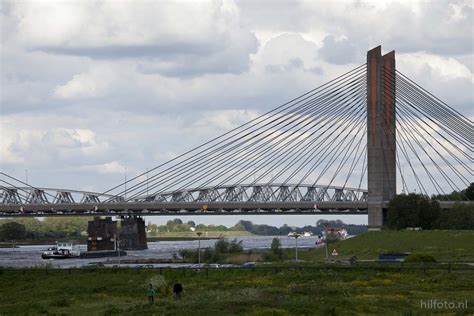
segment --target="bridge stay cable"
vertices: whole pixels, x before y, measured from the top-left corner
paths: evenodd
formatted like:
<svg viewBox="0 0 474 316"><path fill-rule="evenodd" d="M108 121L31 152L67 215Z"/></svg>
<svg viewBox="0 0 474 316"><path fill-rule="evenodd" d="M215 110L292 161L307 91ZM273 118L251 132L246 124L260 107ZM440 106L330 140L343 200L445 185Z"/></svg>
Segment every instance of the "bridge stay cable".
<svg viewBox="0 0 474 316"><path fill-rule="evenodd" d="M261 144L256 148L248 152L243 156L239 157L245 164L245 159L250 157L257 161L261 161L261 156L254 156L259 149L262 154L271 154L272 147L275 147L284 142L285 140L289 139L291 140L278 149L281 151L294 142L293 141L297 139L292 137L294 134L309 126L314 127L314 123L312 124L312 119L314 114L317 114L317 111L321 111L321 109L310 109L310 112L304 113L304 116L308 116L303 120L297 119L295 125L288 126L296 121L291 121L285 124L285 130L275 130L270 134L277 134L268 140L268 135L263 137L256 142L257 143L263 140L265 143ZM212 172L218 175L197 187L196 189L207 186L211 181L217 179L221 174L225 174L234 167L240 165L239 161L231 163L225 160L224 163L219 164L219 169L211 168L216 164L214 163L209 166ZM199 178L191 183L184 184L178 190L185 188L202 179L203 178ZM208 175L209 174L199 169L199 173ZM268 143L273 143L269 149L264 146L269 144ZM226 169L219 172L217 171L224 168ZM275 144L274 141L279 138L280 138ZM304 123L302 127L298 125ZM230 151L231 155L235 154L231 151ZM280 135L286 135L283 137ZM233 179L233 176L229 177ZM163 191L167 189L162 189ZM299 128L295 129L298 126Z"/></svg>
<svg viewBox="0 0 474 316"><path fill-rule="evenodd" d="M129 190L126 191L131 192ZM362 73L361 70L360 72ZM136 197L135 195L134 197Z"/></svg>
<svg viewBox="0 0 474 316"><path fill-rule="evenodd" d="M261 159L257 157L256 161L260 161L260 164L254 168L259 171L265 168L267 170L260 172L254 181L249 184L253 185L257 183L265 176L272 172L276 172L276 166L283 165L282 163L294 157L298 157L297 160L292 160L292 164L303 158L307 151L314 151L317 147L312 146L331 126L324 131L320 132L321 128L332 123L327 119L321 126L316 122L310 127L318 127L305 137L301 137L300 141L289 148L281 148L276 156L271 152L266 154L265 159ZM267 185L272 183L283 173L288 169L291 164L286 163L284 168L277 172L277 174L272 176ZM255 172L250 171L248 174L235 182L238 184L243 182L251 176ZM220 183L216 185L216 187L220 186L232 177L228 177ZM338 112L337 107L331 114L333 117ZM303 144L306 146L302 146L296 151L294 150ZM299 131L297 132L305 133L310 132L308 131ZM308 141L308 140L315 135L318 136ZM342 119L344 117L339 115L338 119ZM286 180L281 185L285 185ZM319 117L322 115L319 112Z"/></svg>
<svg viewBox="0 0 474 316"><path fill-rule="evenodd" d="M201 149L201 153L210 149L205 146L213 145L221 143L235 136L233 133L238 132L240 133L242 129L246 130L248 125L250 125L256 122L264 122L272 117L273 115L281 113L289 108L293 107L295 103L299 103L306 98L332 84L343 78L365 68L365 63L333 79L310 91L275 108L249 121L202 144L187 151L186 152L163 163L126 181L127 182L131 182L143 178L146 174L154 171L173 162L181 165L191 158L184 158ZM122 187L125 183L121 183L102 193L105 194ZM145 180L139 182L139 184L147 183ZM184 161L176 162L180 159Z"/></svg>
<svg viewBox="0 0 474 316"><path fill-rule="evenodd" d="M409 97L413 95L405 93L406 86L398 84L400 80L397 75L397 100L396 98L397 106L398 130L403 130L402 138L406 137L405 141L410 144L415 154L415 158L419 160L438 194L441 192L445 193L441 185L426 165L421 157L414 148L420 148L422 150L445 181L452 189L460 191L461 188L455 183L453 178L436 162L426 148L430 148L443 160L445 164L461 182L464 185L468 185L469 181L456 167L439 152L442 149L452 157L458 162L460 166L472 174L468 167L441 142L432 133L428 133L423 125L427 126L435 132L441 133L432 126L434 124L439 128L440 122L436 123L431 122L430 124L414 111L422 106L418 104L424 101L418 97ZM453 143L454 140L450 140L441 134L442 137L454 148L461 151L462 154L469 159L469 155L462 151L460 146ZM400 174L403 178L403 173L400 167L400 162L396 161L399 168ZM423 117L427 117L426 113L420 112ZM441 149L434 146L433 143L437 143ZM430 141L426 138L431 137L434 141ZM406 161L410 162L410 158L406 157ZM406 184L402 178L404 189ZM398 159L403 156L397 155ZM391 77L387 79L393 80ZM415 142L414 146L411 142Z"/></svg>

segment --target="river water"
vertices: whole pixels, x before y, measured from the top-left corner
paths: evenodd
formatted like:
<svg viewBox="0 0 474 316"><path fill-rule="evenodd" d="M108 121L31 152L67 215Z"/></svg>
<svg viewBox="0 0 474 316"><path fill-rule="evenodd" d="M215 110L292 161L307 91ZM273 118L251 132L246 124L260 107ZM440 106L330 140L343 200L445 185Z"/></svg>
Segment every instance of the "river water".
<svg viewBox="0 0 474 316"><path fill-rule="evenodd" d="M100 262L106 263L110 258L76 259L71 259L57 260L51 259L45 260L41 258L42 252L53 245L31 245L27 246L19 246L19 248L0 248L0 267L40 267L51 264L54 268L67 268L88 266L93 263ZM127 251L127 256L121 258L129 260L140 259L150 259L154 258L161 259L171 259L175 253L177 254L180 249L198 249L198 240L185 240L181 241L166 241L148 242L148 250ZM285 236L247 236L243 237L235 237L237 241L242 241L243 250L257 249L266 249L270 248L273 238L279 238L283 248L295 248L295 239ZM318 236L304 237L303 236L297 239L298 244L298 248L308 248L321 247L321 245L315 245ZM209 240L201 240L201 249L214 246L217 239L211 239ZM86 245L79 245L83 252L87 249ZM153 266L169 266L170 264L155 265ZM226 240L233 240L234 237L230 237ZM116 256L110 260L117 260Z"/></svg>

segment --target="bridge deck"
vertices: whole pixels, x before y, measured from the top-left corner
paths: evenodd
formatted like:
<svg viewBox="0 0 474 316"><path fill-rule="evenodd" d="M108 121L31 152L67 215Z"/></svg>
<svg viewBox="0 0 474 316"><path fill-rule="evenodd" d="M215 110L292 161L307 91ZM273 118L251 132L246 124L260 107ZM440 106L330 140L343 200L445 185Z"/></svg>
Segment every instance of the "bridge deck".
<svg viewBox="0 0 474 316"><path fill-rule="evenodd" d="M6 204L0 205L0 217L45 216L83 216L106 215L144 215L148 216L185 215L236 215L241 214L264 215L281 215L312 214L316 215L331 214L367 214L368 202L353 202L338 201L334 202L189 202L179 202L175 203L167 202L134 202L112 203L74 203L52 204ZM454 206L456 202L446 201L439 201L441 208L448 209ZM472 204L472 201L460 202ZM388 201L383 206L388 207Z"/></svg>

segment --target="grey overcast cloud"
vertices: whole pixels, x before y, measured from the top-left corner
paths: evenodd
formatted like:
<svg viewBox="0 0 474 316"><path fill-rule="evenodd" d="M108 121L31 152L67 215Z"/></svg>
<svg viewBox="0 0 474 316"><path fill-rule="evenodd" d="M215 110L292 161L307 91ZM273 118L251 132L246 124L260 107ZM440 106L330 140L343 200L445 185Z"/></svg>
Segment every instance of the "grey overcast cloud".
<svg viewBox="0 0 474 316"><path fill-rule="evenodd" d="M188 1L9 1L1 0L0 169L10 175L23 179L36 186L102 191L123 181L125 167L129 175L138 174L299 95L365 62L367 50L381 44L384 52L394 49L397 54L397 68L465 116L474 118L473 72L474 64L473 1ZM314 224L317 218L281 217L256 217L251 220L273 224ZM197 218L197 222L216 222L235 225L236 218ZM364 224L365 218L348 221ZM154 218L159 223L165 218Z"/></svg>

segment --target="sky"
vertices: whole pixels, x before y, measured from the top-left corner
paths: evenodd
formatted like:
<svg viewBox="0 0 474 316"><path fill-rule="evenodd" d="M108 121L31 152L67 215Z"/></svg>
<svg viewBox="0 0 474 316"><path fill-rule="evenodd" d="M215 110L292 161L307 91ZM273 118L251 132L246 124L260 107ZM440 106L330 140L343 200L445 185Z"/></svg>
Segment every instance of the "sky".
<svg viewBox="0 0 474 316"><path fill-rule="evenodd" d="M0 170L36 186L102 191L123 181L126 172L128 176L136 175L307 91L365 62L367 50L381 44L383 53L396 50L398 69L467 117L473 118L474 18L472 1L188 1L2 1L0 5L1 20L0 101ZM318 219L302 218L288 224L313 223ZM267 223L279 225L283 217L268 217ZM346 218L354 223L366 223L366 217ZM216 218L201 221L220 221Z"/></svg>

